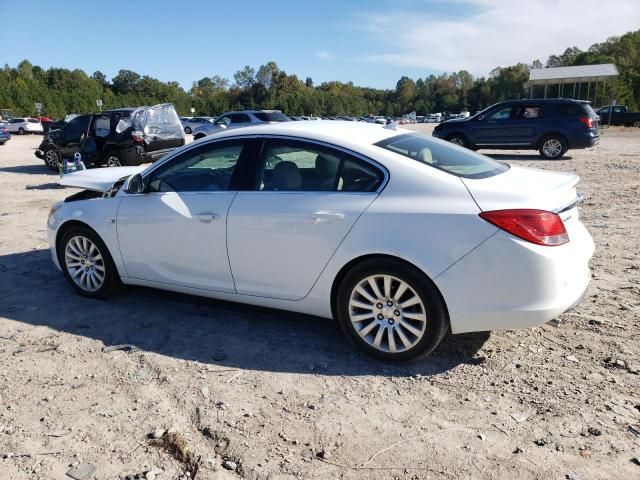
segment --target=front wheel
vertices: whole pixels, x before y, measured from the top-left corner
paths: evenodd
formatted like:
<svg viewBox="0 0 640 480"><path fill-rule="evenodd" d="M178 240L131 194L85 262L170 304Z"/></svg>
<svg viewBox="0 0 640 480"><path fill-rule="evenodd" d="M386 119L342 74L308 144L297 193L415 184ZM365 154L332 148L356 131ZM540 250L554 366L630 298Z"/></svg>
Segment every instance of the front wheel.
<svg viewBox="0 0 640 480"><path fill-rule="evenodd" d="M369 354L382 359L402 361L417 360L425 357L435 349L448 331L449 323L445 306L435 286L425 275L414 267L392 259L367 260L353 268L340 284L337 294L336 310L339 322L347 335L356 345Z"/></svg>
<svg viewBox="0 0 640 480"><path fill-rule="evenodd" d="M638 128L640 128L640 120L637 120L633 122L633 127Z"/></svg>
<svg viewBox="0 0 640 480"><path fill-rule="evenodd" d="M45 148L43 154L44 162L48 169L54 171L58 171L60 167L61 161L61 155L54 147L50 146Z"/></svg>
<svg viewBox="0 0 640 480"><path fill-rule="evenodd" d="M103 297L112 291L119 283L119 277L112 259L106 246L96 233L86 227L78 226L68 230L61 239L59 253L59 261L65 276L74 289L83 296L95 298Z"/></svg>
<svg viewBox="0 0 640 480"><path fill-rule="evenodd" d="M547 159L554 160L561 158L566 152L568 148L565 139L557 135L550 135L543 139L540 145L539 151L541 156Z"/></svg>
<svg viewBox="0 0 640 480"><path fill-rule="evenodd" d="M19 135L24 135L25 133L25 132L24 128L20 127L18 130Z"/></svg>

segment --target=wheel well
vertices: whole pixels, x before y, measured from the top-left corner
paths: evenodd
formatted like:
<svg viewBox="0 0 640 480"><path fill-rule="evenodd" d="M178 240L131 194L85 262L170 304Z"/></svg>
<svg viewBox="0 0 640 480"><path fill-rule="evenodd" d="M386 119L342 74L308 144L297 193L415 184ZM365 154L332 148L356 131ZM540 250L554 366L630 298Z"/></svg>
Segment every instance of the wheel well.
<svg viewBox="0 0 640 480"><path fill-rule="evenodd" d="M90 230L97 236L101 238L99 234L92 228L87 224L83 222L76 220L69 220L61 225L58 230L56 234L56 239L55 243L56 247L56 255L58 256L58 260L61 261L60 256L60 252L61 248L60 244L61 240L66 232L72 228L77 227L81 227L86 228Z"/></svg>
<svg viewBox="0 0 640 480"><path fill-rule="evenodd" d="M539 141L537 146L539 150L542 146L542 142L543 144L544 140L551 136L557 136L563 139L568 149L570 146L569 141L565 135L559 132L550 132L545 134L544 134Z"/></svg>
<svg viewBox="0 0 640 480"><path fill-rule="evenodd" d="M331 305L331 311L334 318L337 318L336 304L338 288L349 271L357 265L362 262L374 259L390 259L404 264L409 267L419 271L425 278L429 282L433 285L434 289L438 292L448 319L449 317L448 308L440 291L431 278L422 270L406 260L392 255L384 254L368 254L353 259L343 266L338 273L335 278L332 285L330 301Z"/></svg>
<svg viewBox="0 0 640 480"><path fill-rule="evenodd" d="M454 136L459 136L464 138L467 143L469 143L468 137L463 133L459 132L453 132L449 134L444 139L447 140L447 141Z"/></svg>

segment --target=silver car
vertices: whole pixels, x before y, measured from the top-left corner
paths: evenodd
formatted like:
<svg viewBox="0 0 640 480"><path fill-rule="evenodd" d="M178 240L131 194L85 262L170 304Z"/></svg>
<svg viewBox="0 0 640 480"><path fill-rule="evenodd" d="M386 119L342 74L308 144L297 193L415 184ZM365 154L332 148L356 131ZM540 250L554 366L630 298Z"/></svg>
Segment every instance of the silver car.
<svg viewBox="0 0 640 480"><path fill-rule="evenodd" d="M290 119L279 110L243 110L241 111L234 111L225 113L221 115L212 124L204 124L193 131L194 139L197 140L206 136L214 134L228 129L268 123L276 123L290 121Z"/></svg>
<svg viewBox="0 0 640 480"><path fill-rule="evenodd" d="M200 127L204 125L209 125L213 123L215 119L208 117L194 117L190 118L181 118L182 125L185 133L190 134L196 130Z"/></svg>

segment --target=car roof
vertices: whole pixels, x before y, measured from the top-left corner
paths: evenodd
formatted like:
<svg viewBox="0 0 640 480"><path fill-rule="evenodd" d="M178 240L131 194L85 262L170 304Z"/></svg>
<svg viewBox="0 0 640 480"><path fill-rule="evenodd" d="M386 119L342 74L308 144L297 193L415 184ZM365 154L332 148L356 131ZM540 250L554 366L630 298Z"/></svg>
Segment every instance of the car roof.
<svg viewBox="0 0 640 480"><path fill-rule="evenodd" d="M522 99L505 101L504 103L511 103L518 104L535 102L536 103L591 103L583 100L577 100L569 98L533 98L531 99Z"/></svg>
<svg viewBox="0 0 640 480"><path fill-rule="evenodd" d="M298 137L342 145L362 145L369 146L387 138L405 133L416 133L409 130L398 128L386 128L381 125L361 122L320 120L313 122L290 122L268 123L227 130L205 137L209 139L218 139L238 136L271 135Z"/></svg>

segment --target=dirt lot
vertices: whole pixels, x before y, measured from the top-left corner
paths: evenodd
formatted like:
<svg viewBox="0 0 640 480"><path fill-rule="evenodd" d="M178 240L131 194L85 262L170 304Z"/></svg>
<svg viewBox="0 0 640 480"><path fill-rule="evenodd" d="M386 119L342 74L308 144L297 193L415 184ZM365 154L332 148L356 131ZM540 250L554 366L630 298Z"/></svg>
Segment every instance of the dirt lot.
<svg viewBox="0 0 640 480"><path fill-rule="evenodd" d="M621 129L604 132L600 146L588 151L572 151L560 162L541 161L535 152L507 152L495 157L515 164L579 172L582 178L579 188L587 199L581 216L597 242L592 281L585 300L576 310L561 317L559 324L524 330L450 337L429 359L413 365L383 364L360 354L349 345L333 321L132 287L105 301L90 301L75 294L51 263L44 229L50 204L70 194L32 153L40 138L15 136L0 152L0 479L64 479L72 464L80 471L88 464L96 470L86 478L101 479L145 478L184 479L186 469L195 480L243 478L254 479L432 479L640 479L640 424L640 130ZM146 436L157 429L171 431L154 444ZM133 351L103 351L104 346L134 344Z"/></svg>

